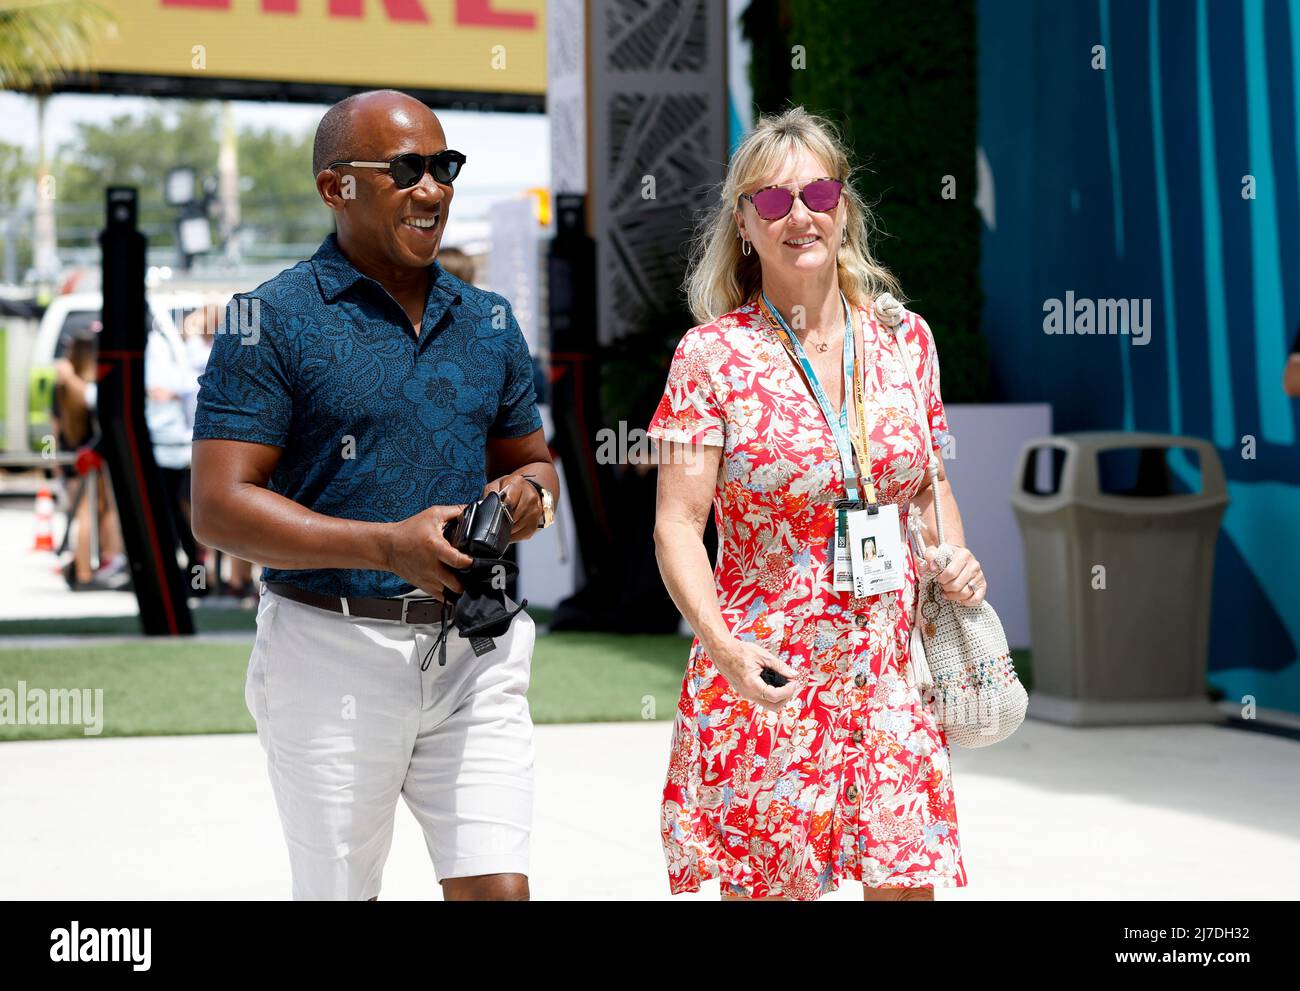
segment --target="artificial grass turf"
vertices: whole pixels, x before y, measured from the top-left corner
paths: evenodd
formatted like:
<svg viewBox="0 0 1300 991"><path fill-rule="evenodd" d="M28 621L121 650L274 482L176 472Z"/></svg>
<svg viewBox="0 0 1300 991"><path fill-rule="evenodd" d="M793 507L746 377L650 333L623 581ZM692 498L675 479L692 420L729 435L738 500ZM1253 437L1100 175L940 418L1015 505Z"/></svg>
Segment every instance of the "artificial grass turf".
<svg viewBox="0 0 1300 991"><path fill-rule="evenodd" d="M174 642L150 639L132 643L0 649L0 688L17 693L22 680L28 690L42 689L102 689L102 737L252 732L256 729L244 702L244 684L251 643ZM541 633L534 652L528 700L535 723L618 721L671 718L675 710L691 640L674 635L619 636L610 633ZM86 738L84 725L17 725L0 722L0 740Z"/></svg>
<svg viewBox="0 0 1300 991"><path fill-rule="evenodd" d="M0 620L0 646L4 637L77 636L136 636L142 633L138 615L16 619ZM192 611L196 629L200 633L256 631L255 610L232 607L224 608L198 608Z"/></svg>
<svg viewBox="0 0 1300 991"><path fill-rule="evenodd" d="M73 636L106 635L134 636L142 633L138 616L130 615L0 620L0 647L4 636ZM233 606L211 606L203 605L191 610L196 630L201 633L256 631L256 609ZM549 622L553 611L529 606L526 611L540 624Z"/></svg>
<svg viewBox="0 0 1300 991"><path fill-rule="evenodd" d="M3 647L3 636L139 635L138 617L128 616L0 621L0 687L18 694L20 680L29 689L103 689L102 736L125 736L252 732L256 728L243 703L243 688L255 619L254 610L212 605L193 610L199 632L248 632L250 641L222 643L143 639L127 643L88 642L45 647ZM674 713L691 640L673 635L620 636L613 633L541 633L534 654L529 699L534 722L547 723L668 719ZM8 720L0 723L0 740L85 738L85 725L18 725ZM1028 652L1016 651L1015 661L1022 678L1029 687ZM551 610L528 608L539 626L550 620Z"/></svg>

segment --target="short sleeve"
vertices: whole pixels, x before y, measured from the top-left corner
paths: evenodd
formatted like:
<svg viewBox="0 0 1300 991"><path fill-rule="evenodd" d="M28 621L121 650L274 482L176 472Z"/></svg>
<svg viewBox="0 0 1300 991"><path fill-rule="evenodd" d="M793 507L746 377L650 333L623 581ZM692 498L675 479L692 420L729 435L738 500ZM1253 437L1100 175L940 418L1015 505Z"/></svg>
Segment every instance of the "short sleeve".
<svg viewBox="0 0 1300 991"><path fill-rule="evenodd" d="M918 382L925 394L931 437L931 444L936 456L942 456L941 448L945 441L948 429L945 410L941 395L939 362L935 340L927 322L920 315L915 315L915 323L921 355L913 357L919 367Z"/></svg>
<svg viewBox="0 0 1300 991"><path fill-rule="evenodd" d="M288 437L293 406L292 397L294 377L290 342L286 340L270 306L263 300L236 295L230 302L217 330L205 370L199 381L193 439L229 439L283 447Z"/></svg>
<svg viewBox="0 0 1300 991"><path fill-rule="evenodd" d="M525 338L508 304L506 310L510 333L514 336L507 358L506 381L497 415L489 432L490 437L504 439L521 437L540 429L542 422L537 406L534 367Z"/></svg>
<svg viewBox="0 0 1300 991"><path fill-rule="evenodd" d="M723 404L718 397L712 363L716 358L717 346L711 346L712 339L693 330L685 335L676 348L669 371L665 390L647 430L649 436L663 441L718 446L725 446L725 416Z"/></svg>

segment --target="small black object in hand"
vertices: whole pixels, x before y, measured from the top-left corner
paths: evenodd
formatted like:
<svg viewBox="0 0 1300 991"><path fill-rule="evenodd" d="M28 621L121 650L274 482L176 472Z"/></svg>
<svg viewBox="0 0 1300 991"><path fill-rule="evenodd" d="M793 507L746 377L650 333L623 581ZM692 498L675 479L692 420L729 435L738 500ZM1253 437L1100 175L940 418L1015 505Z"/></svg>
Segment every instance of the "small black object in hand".
<svg viewBox="0 0 1300 991"><path fill-rule="evenodd" d="M782 687L787 684L789 679L783 675L771 669L765 668L761 672L760 677L764 682L774 687Z"/></svg>
<svg viewBox="0 0 1300 991"><path fill-rule="evenodd" d="M491 491L481 499L469 504L461 515L447 522L444 528L444 536L455 549L476 558L501 558L509 546L511 535L511 520L504 504L496 491Z"/></svg>

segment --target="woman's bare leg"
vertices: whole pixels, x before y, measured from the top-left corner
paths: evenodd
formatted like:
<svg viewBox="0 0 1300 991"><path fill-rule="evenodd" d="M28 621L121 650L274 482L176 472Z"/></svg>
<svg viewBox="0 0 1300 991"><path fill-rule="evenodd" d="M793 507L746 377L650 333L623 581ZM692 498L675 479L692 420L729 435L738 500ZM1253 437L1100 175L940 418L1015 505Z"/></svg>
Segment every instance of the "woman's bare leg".
<svg viewBox="0 0 1300 991"><path fill-rule="evenodd" d="M748 897L723 893L721 897L722 900L741 901L783 900L790 900L782 896L766 896L759 898L750 898Z"/></svg>
<svg viewBox="0 0 1300 991"><path fill-rule="evenodd" d="M74 576L77 583L82 584L90 582L93 576L93 571L90 553L90 528L91 518L89 493L85 493L78 505L74 520L69 523L75 526L74 538L72 542L74 561ZM78 481L79 488L84 489L87 481L83 478Z"/></svg>
<svg viewBox="0 0 1300 991"><path fill-rule="evenodd" d="M897 887L893 886L871 887L864 884L864 901L905 901L909 900L934 901L934 891L933 886L912 887Z"/></svg>
<svg viewBox="0 0 1300 991"><path fill-rule="evenodd" d="M724 883L721 886L721 899L727 901L766 901L768 900L781 901L791 900L783 896L766 896L759 898L755 898L743 895L728 892L728 885Z"/></svg>
<svg viewBox="0 0 1300 991"><path fill-rule="evenodd" d="M118 514L112 489L105 474L102 470L98 474L100 489L100 564L124 552L124 544Z"/></svg>

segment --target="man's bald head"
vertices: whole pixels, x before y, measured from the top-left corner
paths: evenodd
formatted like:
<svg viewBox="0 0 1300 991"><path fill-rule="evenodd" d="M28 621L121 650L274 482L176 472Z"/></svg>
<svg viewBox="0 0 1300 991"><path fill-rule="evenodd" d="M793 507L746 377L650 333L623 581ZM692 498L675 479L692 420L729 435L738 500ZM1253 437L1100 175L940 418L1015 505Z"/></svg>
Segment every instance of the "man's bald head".
<svg viewBox="0 0 1300 991"><path fill-rule="evenodd" d="M394 89L380 89L354 94L331 106L323 116L316 130L313 148L313 177L334 162L353 159L362 154L359 148L358 131L365 131L366 118L373 114L388 114L396 105L411 104L433 117L432 111L423 103L410 95Z"/></svg>
<svg viewBox="0 0 1300 991"><path fill-rule="evenodd" d="M451 183L441 183L427 168L413 185L399 185L386 164L399 155L416 154L426 158L447 149L446 135L436 115L426 104L405 93L390 89L361 92L337 103L326 112L316 132L313 151L316 188L324 204L333 212L338 244L354 265L364 272L411 272L428 268L436 257L455 192ZM384 165L329 168L332 163L348 161L378 162Z"/></svg>

